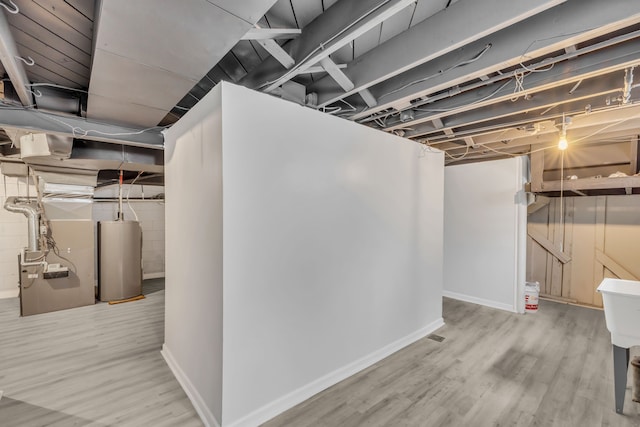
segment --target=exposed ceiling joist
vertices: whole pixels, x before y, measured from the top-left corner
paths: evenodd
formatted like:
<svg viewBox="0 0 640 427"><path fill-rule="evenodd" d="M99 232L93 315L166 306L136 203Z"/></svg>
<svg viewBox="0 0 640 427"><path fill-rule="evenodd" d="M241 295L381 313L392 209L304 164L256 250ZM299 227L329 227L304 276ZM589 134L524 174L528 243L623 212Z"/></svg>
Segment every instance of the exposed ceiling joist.
<svg viewBox="0 0 640 427"><path fill-rule="evenodd" d="M27 87L30 83L23 65L19 61L20 56L15 42L3 11L0 10L0 60L11 81L16 92L23 106L31 106L33 97Z"/></svg>
<svg viewBox="0 0 640 427"><path fill-rule="evenodd" d="M554 117L563 112L571 113L577 110L585 111L585 106L590 105L593 109L605 107L607 96L615 98L621 93L623 84L622 79L623 75L621 71L604 77L592 79L584 82L579 89L569 94L572 84L554 87L545 91L539 92L529 98L519 97L514 103L510 100L483 108L474 109L450 117L443 121L447 128L457 128L479 124L489 121L495 122L499 119L527 114L530 121L543 120L550 116ZM414 130L407 132L408 137L422 136L434 131L430 121L423 124L415 124L408 126ZM550 108L554 107L552 113L548 115Z"/></svg>
<svg viewBox="0 0 640 427"><path fill-rule="evenodd" d="M257 41L267 52L281 64L284 68L289 69L294 66L295 62L293 58L276 42L272 39L259 39L255 41Z"/></svg>
<svg viewBox="0 0 640 427"><path fill-rule="evenodd" d="M251 28L240 40L255 40L278 39L291 39L296 37L301 34L301 29L284 29L262 28Z"/></svg>
<svg viewBox="0 0 640 427"><path fill-rule="evenodd" d="M567 137L570 145L587 142L592 138L629 138L629 132L640 133L638 122L640 118L640 105L618 107L596 112L573 115L571 125L567 132ZM515 129L505 131L504 129L473 136L476 145L501 144L505 150L524 146L546 144L552 144L557 145L559 130L555 125L543 126L535 135ZM433 146L440 148L442 144L437 143ZM508 146L504 145L504 140L508 140Z"/></svg>
<svg viewBox="0 0 640 427"><path fill-rule="evenodd" d="M285 48L296 64L292 69L284 73L273 60L268 58L239 82L245 86L270 92L309 67L313 66L353 40L368 31L414 2L414 0L343 0L336 3L303 28L302 35L286 44Z"/></svg>
<svg viewBox="0 0 640 427"><path fill-rule="evenodd" d="M640 11L635 6L635 0L614 0L607 2L595 0L570 1L525 20L517 25L506 28L488 37L480 38L461 49L453 51L444 47L435 55L428 57L441 56L402 74L393 71L393 67L374 66L373 62L377 56L388 57L384 64L403 60L390 56L400 47L389 44L395 39L408 37L408 31L373 50L348 66L346 73L356 84L356 88L366 85L380 84L370 89L378 101L378 106L354 115L352 119L360 119L373 113L435 93L486 75L559 50L563 50L566 45L584 42L618 29L625 28L640 21ZM343 96L329 81L323 79L313 85L313 90L328 94L319 98L319 105L333 102ZM413 44L423 43L424 37L438 38L437 34L431 33L429 27L425 27L422 34L414 34ZM413 28L419 27L440 14L436 14ZM478 57L490 44L491 48ZM467 62L463 67L457 65Z"/></svg>
<svg viewBox="0 0 640 427"><path fill-rule="evenodd" d="M496 103L509 101L514 98L523 94L534 94L551 88L600 76L640 63L640 42L636 39L631 41L574 58L568 62L559 64L545 72L528 74L523 80L524 92L518 94L517 82L513 79L506 84L500 81L493 84L474 91L466 92L423 105L419 108L427 111L416 111L415 120L408 123L402 123L397 120L388 120L386 130L392 130L403 127L413 127L421 123L426 123L438 118L447 117L474 109L478 109ZM575 92L579 87L574 86L569 94ZM636 34L640 38L640 31Z"/></svg>
<svg viewBox="0 0 640 427"><path fill-rule="evenodd" d="M325 78L315 83L309 90L319 92L319 105L324 106L402 73L495 32L526 19L542 11L562 3L564 0L535 1L531 0L461 0L443 10L354 60L347 68L346 74L357 86L351 91L344 93L331 81ZM373 95L381 101L379 94L372 90ZM379 104L378 110L386 108ZM430 74L422 74L423 77Z"/></svg>
<svg viewBox="0 0 640 427"><path fill-rule="evenodd" d="M377 101L376 99L371 92L367 89L364 89L358 92L369 108L375 107L377 105Z"/></svg>
<svg viewBox="0 0 640 427"><path fill-rule="evenodd" d="M313 66L306 69L302 71L298 70L297 74L299 75L304 74L308 74L324 72L326 71L325 68L320 65L316 65L318 66ZM348 66L345 64L336 64L336 66L340 69L344 69Z"/></svg>
<svg viewBox="0 0 640 427"><path fill-rule="evenodd" d="M320 64L323 68L340 86L344 91L348 91L354 88L354 84L344 73L333 61L330 57L324 57L320 62Z"/></svg>

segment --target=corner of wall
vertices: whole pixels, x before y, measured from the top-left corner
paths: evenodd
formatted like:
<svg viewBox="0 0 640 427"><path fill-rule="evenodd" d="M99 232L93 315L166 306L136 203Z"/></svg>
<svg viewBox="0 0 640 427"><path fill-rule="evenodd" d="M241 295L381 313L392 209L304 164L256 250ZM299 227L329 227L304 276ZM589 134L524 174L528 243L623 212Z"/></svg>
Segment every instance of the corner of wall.
<svg viewBox="0 0 640 427"><path fill-rule="evenodd" d="M207 427L220 427L220 423L218 421L206 405L204 400L196 388L191 382L187 376L182 370L165 344L163 346L161 353L167 364L190 400L199 416Z"/></svg>
<svg viewBox="0 0 640 427"><path fill-rule="evenodd" d="M516 226L516 269L515 276L516 286L514 298L514 311L521 314L525 312L524 295L524 288L526 279L527 239L527 223L528 219L527 210L527 204L528 198L523 186L530 180L529 160L527 156L521 156L518 158L516 178L516 188L519 189L517 193L518 194L515 218Z"/></svg>

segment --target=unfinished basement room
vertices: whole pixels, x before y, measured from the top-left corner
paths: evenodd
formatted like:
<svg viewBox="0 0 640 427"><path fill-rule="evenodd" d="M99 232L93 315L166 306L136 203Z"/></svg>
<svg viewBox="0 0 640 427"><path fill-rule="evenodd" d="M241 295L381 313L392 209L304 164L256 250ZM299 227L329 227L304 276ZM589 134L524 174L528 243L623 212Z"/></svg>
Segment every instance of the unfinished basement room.
<svg viewBox="0 0 640 427"><path fill-rule="evenodd" d="M485 426L640 427L640 0L0 0L0 427L236 427Z"/></svg>

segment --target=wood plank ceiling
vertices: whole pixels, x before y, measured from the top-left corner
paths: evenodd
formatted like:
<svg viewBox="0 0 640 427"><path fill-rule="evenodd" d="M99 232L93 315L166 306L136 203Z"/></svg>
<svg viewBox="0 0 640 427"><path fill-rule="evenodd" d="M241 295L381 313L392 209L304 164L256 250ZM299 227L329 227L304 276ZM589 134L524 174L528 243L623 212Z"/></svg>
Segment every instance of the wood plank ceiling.
<svg viewBox="0 0 640 427"><path fill-rule="evenodd" d="M34 0L30 1L18 1L19 13L6 15L21 58L33 58L34 65L25 67L27 75L32 83L52 83L74 88L87 88L89 83L91 63L94 16L94 2L79 0Z"/></svg>

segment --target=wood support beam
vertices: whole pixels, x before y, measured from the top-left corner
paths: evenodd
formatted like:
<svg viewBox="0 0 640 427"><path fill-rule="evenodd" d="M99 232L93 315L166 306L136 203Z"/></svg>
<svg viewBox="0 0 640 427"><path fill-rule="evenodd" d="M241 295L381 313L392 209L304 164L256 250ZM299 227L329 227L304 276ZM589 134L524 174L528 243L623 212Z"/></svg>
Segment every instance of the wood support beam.
<svg viewBox="0 0 640 427"><path fill-rule="evenodd" d="M271 39L258 39L257 42L275 59L283 66L287 69L292 68L295 64L294 60L277 42Z"/></svg>
<svg viewBox="0 0 640 427"><path fill-rule="evenodd" d="M240 40L254 40L277 39L291 39L297 37L301 34L301 29L283 29L261 28L251 28Z"/></svg>
<svg viewBox="0 0 640 427"><path fill-rule="evenodd" d="M575 84L581 80L586 80L623 70L629 66L640 62L640 52L637 47L637 38L613 46L574 58L570 61L543 73L533 73L526 76L525 81L528 94L533 95L533 99L523 104L523 108L543 108L556 105L548 95L544 95L545 91L551 93L554 87L567 86L566 90L562 93L562 99L568 101L580 96L586 96L592 88L583 88L571 97L567 96L567 91L576 93ZM468 111L500 103L511 103L516 86L516 81L497 81L493 84L424 105L420 107L426 111L418 111L410 126L415 128L418 124L425 123L425 130L428 130L428 123L435 119L459 115ZM481 116L473 117L461 116L455 120L457 126L463 125L470 120L482 120ZM393 130L395 126L406 125L390 120L388 130ZM613 86L620 87L622 81L620 77ZM540 99L541 92L547 100ZM640 37L640 32L636 32L636 37Z"/></svg>
<svg viewBox="0 0 640 427"><path fill-rule="evenodd" d="M460 40L467 34L466 29L473 27L476 32L483 34L477 24L467 25L473 22L490 22L494 17L469 21L468 16L485 16L486 11L508 13L506 7L494 5L489 7L483 2L473 2L475 6L471 12L469 2L459 1L448 8L356 59L353 64L349 64L347 75L356 83L356 89L376 85L372 92L380 102L377 107L355 115L353 119L363 118L375 112L384 110L403 100L409 100L430 95L468 81L520 63L523 59L539 57L554 52L567 46L583 42L631 25L640 21L640 12L634 6L634 0L613 0L616 4L595 0L586 0L578 2L572 1L562 4L500 31L497 27L487 28L481 38ZM460 25L453 25L461 31L451 43L452 49L432 43L426 44L422 40L437 40L449 30L440 26L452 27L454 7L461 5L461 17L455 19ZM313 85L312 90L325 94L320 98L320 103L331 103L343 95L328 81L323 79ZM470 60L490 44L491 48L478 59L463 66L455 67L464 60ZM420 62L415 56L401 54L407 51L422 53L424 61ZM388 58L386 67L376 63L376 58ZM431 51L413 45L431 46ZM565 34L565 36L549 37L549 34ZM464 51L455 49L464 45ZM443 23L431 22L438 19ZM424 76L434 76L427 80Z"/></svg>
<svg viewBox="0 0 640 427"><path fill-rule="evenodd" d="M621 279L625 280L629 280L638 281L639 279L610 257L600 250L596 250L596 260L612 272Z"/></svg>
<svg viewBox="0 0 640 427"><path fill-rule="evenodd" d="M358 92L369 108L375 107L377 105L377 101L376 99L371 93L368 89L364 89Z"/></svg>
<svg viewBox="0 0 640 427"><path fill-rule="evenodd" d="M270 92L309 67L316 65L323 59L413 3L416 0L392 0L385 2L378 0L341 0L325 11L305 27L300 36L287 44L287 54L293 58L296 65L283 74L276 61L267 59L242 79L239 83L245 86Z"/></svg>
<svg viewBox="0 0 640 427"><path fill-rule="evenodd" d="M571 261L571 257L566 254L556 247L552 241L551 241L545 236L539 232L529 228L528 233L529 237L530 237L539 244L559 261L563 264L565 264Z"/></svg>
<svg viewBox="0 0 640 427"><path fill-rule="evenodd" d="M350 90L354 88L354 84L344 73L333 61L330 57L326 57L320 60L320 64L323 68L342 88L345 92Z"/></svg>
<svg viewBox="0 0 640 427"><path fill-rule="evenodd" d="M583 178L571 180L564 180L562 186L564 191L577 191L598 190L609 189L632 188L640 188L640 176L626 176L628 177L600 178ZM536 190L532 187L532 191L536 192L551 192L560 191L561 181L543 181L540 189Z"/></svg>

